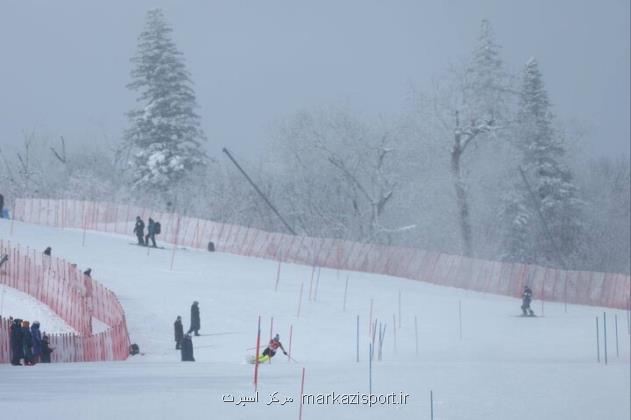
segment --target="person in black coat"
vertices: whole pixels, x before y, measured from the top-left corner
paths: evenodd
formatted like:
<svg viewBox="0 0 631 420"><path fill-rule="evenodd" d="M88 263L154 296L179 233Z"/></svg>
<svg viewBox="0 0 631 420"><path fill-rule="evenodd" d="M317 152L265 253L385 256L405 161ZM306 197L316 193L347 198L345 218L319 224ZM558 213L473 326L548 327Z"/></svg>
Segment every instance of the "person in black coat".
<svg viewBox="0 0 631 420"><path fill-rule="evenodd" d="M10 341L12 358L11 359L11 365L21 365L20 361L24 356L22 334L22 325L21 327L22 319L15 319L10 327Z"/></svg>
<svg viewBox="0 0 631 420"><path fill-rule="evenodd" d="M145 225L140 216L137 216L134 231L132 231L136 234L138 241L138 245L145 245L144 240L144 231Z"/></svg>
<svg viewBox="0 0 631 420"><path fill-rule="evenodd" d="M522 294L522 304L521 308L523 313L523 316L534 316L534 312L530 307L531 302L533 293L531 289L526 285Z"/></svg>
<svg viewBox="0 0 631 420"><path fill-rule="evenodd" d="M33 343L33 338L30 329L30 323L27 321L23 321L21 331L22 329L22 344L23 349L24 365L34 365L32 349Z"/></svg>
<svg viewBox="0 0 631 420"><path fill-rule="evenodd" d="M40 329L40 325L38 321L35 321L31 327L32 345L32 362L38 362L41 355L41 349L42 349L41 345L42 339Z"/></svg>
<svg viewBox="0 0 631 420"><path fill-rule="evenodd" d="M44 363L51 363L51 353L52 353L54 349L49 346L49 338L44 332L44 334L41 341L41 362Z"/></svg>
<svg viewBox="0 0 631 420"><path fill-rule="evenodd" d="M201 328L199 307L197 301L194 301L191 307L191 322L190 327L187 333L189 334L193 331L195 336L199 336L199 331Z"/></svg>
<svg viewBox="0 0 631 420"><path fill-rule="evenodd" d="M177 316L177 318L175 322L174 323L174 334L176 345L175 350L176 348L176 350L181 348L181 342L184 335L183 330L183 325L181 320L181 316Z"/></svg>
<svg viewBox="0 0 631 420"><path fill-rule="evenodd" d="M156 248L157 247L155 239L156 231L156 224L152 218L148 218L147 234L144 239L145 241L145 245L149 246L149 239L151 239L152 243L152 247Z"/></svg>
<svg viewBox="0 0 631 420"><path fill-rule="evenodd" d="M43 254L47 256L51 256L52 252L52 250L50 246L48 247L44 250Z"/></svg>
<svg viewBox="0 0 631 420"><path fill-rule="evenodd" d="M192 340L190 334L186 333L183 337L181 341L181 361L195 361L193 351L193 345Z"/></svg>

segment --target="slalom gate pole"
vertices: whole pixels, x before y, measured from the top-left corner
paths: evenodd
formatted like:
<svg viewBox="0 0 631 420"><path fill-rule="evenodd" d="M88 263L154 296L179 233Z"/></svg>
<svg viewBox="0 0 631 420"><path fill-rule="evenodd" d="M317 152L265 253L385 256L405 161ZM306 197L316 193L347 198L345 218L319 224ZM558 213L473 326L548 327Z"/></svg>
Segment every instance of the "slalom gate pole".
<svg viewBox="0 0 631 420"><path fill-rule="evenodd" d="M313 283L315 272L316 267L313 264L312 272L310 280L309 291L308 300L311 301L312 299L312 293Z"/></svg>
<svg viewBox="0 0 631 420"><path fill-rule="evenodd" d="M302 282L301 285L299 295L299 299L297 313L297 317L299 318L300 316L301 306L303 291L304 286L304 282Z"/></svg>
<svg viewBox="0 0 631 420"><path fill-rule="evenodd" d="M604 311L603 316L603 329L604 353L604 357L605 365L609 364L608 363L607 346L607 337L606 318L606 314Z"/></svg>
<svg viewBox="0 0 631 420"><path fill-rule="evenodd" d="M274 317L272 316L270 320L270 336L269 340L271 341L273 336L273 329L274 321Z"/></svg>
<svg viewBox="0 0 631 420"><path fill-rule="evenodd" d="M258 318L258 322L257 335L255 363L254 376L254 381L255 391L257 390L258 382L258 372L259 364L260 346L261 324L261 317L259 314Z"/></svg>
<svg viewBox="0 0 631 420"><path fill-rule="evenodd" d="M172 271L173 269L175 254L178 242L177 240L179 235L180 223L180 218L179 214L177 215L176 228L174 240L173 249L171 260L170 270Z"/></svg>
<svg viewBox="0 0 631 420"><path fill-rule="evenodd" d="M347 274L346 278L344 294L343 306L343 310L345 313L347 297L348 285L349 278Z"/></svg>
<svg viewBox="0 0 631 420"><path fill-rule="evenodd" d="M369 337L370 338L372 334L372 328L373 304L373 299L371 299L370 302L369 321L368 335Z"/></svg>
<svg viewBox="0 0 631 420"><path fill-rule="evenodd" d="M459 301L459 336L461 341L463 337L462 330L462 307L460 299Z"/></svg>
<svg viewBox="0 0 631 420"><path fill-rule="evenodd" d="M372 395L372 363L373 351L373 347L372 343L369 343L369 391L369 395Z"/></svg>
<svg viewBox="0 0 631 420"><path fill-rule="evenodd" d="M600 349L599 336L600 338L599 331L599 321L597 316L596 319L596 340L597 356L597 360L600 364Z"/></svg>
<svg viewBox="0 0 631 420"><path fill-rule="evenodd" d="M433 420L434 418L433 401L433 392L434 391L430 390L430 419Z"/></svg>
<svg viewBox="0 0 631 420"><path fill-rule="evenodd" d="M300 398L299 409L299 420L302 420L303 404L304 387L305 375L305 369L303 366L302 370L301 383L301 388L299 398Z"/></svg>
<svg viewBox="0 0 631 420"><path fill-rule="evenodd" d="M415 329L415 354L417 358L418 356L418 327L417 318L416 314L414 319Z"/></svg>
<svg viewBox="0 0 631 420"><path fill-rule="evenodd" d="M396 332L396 328L393 328L393 346L394 352L396 355L397 351ZM397 325L396 324L396 321L394 313L393 315L393 326Z"/></svg>
<svg viewBox="0 0 631 420"><path fill-rule="evenodd" d="M321 267L318 267L317 278L316 276L316 281L313 298L313 301L317 301L317 298L320 280Z"/></svg>
<svg viewBox="0 0 631 420"><path fill-rule="evenodd" d="M357 332L356 337L356 362L359 362L359 331L360 321L360 317L361 316L357 315L357 319L356 332Z"/></svg>
<svg viewBox="0 0 631 420"><path fill-rule="evenodd" d="M402 304L401 306L402 298L402 294L400 290L399 289L398 296L398 314L399 320L398 329L402 328L401 327L402 317ZM393 328L397 328L397 324L393 324Z"/></svg>
<svg viewBox="0 0 631 420"><path fill-rule="evenodd" d="M281 260L279 257L278 264L278 265L276 277L275 289L273 290L277 291L278 289L280 276L281 268Z"/></svg>
<svg viewBox="0 0 631 420"><path fill-rule="evenodd" d="M614 314L615 328L615 333L616 351L616 355L619 359L619 350L618 331L618 321L617 314Z"/></svg>
<svg viewBox="0 0 631 420"><path fill-rule="evenodd" d="M293 333L293 326L294 325L290 324L289 333L289 337L288 356L288 360L291 360L292 339Z"/></svg>
<svg viewBox="0 0 631 420"><path fill-rule="evenodd" d="M371 326L372 332L372 354L374 357L375 347L375 342L377 326L377 319L375 319L374 322L373 326Z"/></svg>

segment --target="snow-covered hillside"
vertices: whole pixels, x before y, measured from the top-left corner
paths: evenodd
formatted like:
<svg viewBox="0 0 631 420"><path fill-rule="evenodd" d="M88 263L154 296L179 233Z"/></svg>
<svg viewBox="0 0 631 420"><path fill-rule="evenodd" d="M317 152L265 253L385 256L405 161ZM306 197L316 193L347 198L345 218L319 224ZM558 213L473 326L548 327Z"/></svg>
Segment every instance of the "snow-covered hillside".
<svg viewBox="0 0 631 420"><path fill-rule="evenodd" d="M569 305L566 313L562 304L534 302L533 308L543 317L520 318L519 300L435 286L414 281L360 273L321 269L316 301L308 301L312 267L282 264L278 292L274 292L277 262L188 249L176 249L173 271L170 267L173 248L148 250L131 244L134 238L88 231L83 247L81 230L61 230L15 222L11 237L9 221L0 220L0 236L39 250L51 245L54 253L93 271L93 277L116 293L125 309L131 338L145 354L120 363L56 364L22 368L0 365L0 413L7 418L18 418L24 414L50 419L174 419L185 415L197 418L298 419L298 396L302 366L306 369L305 393L368 393L368 326L372 299L373 317L387 324L381 362L373 362L373 394L409 394L406 404L377 406L341 405L305 405L303 419L329 417L338 419L429 418L429 390L433 390L435 419L629 419L630 382L628 317L624 311ZM281 354L260 370L259 402L242 405L222 401L222 395L253 396L252 366L243 362L256 343L257 317L262 315L262 338L267 341L270 331L270 317L274 316L274 328L287 348L289 327L293 325L292 355L298 362L290 362ZM187 329L191 302L200 301L202 336L194 338L196 363L182 363L174 349L173 322L181 314ZM608 366L596 361L595 316L601 317L606 310L608 322ZM356 315L360 315L360 363L356 362ZM295 402L266 404L275 390L279 398L292 397ZM399 293L401 293L401 320L393 340L393 315L399 324ZM618 317L618 357L616 353L614 318ZM301 284L304 289L300 318L297 314ZM345 281L349 277L346 308L343 312ZM418 356L415 338L415 317L418 325ZM459 306L462 312L462 339L460 335Z"/></svg>

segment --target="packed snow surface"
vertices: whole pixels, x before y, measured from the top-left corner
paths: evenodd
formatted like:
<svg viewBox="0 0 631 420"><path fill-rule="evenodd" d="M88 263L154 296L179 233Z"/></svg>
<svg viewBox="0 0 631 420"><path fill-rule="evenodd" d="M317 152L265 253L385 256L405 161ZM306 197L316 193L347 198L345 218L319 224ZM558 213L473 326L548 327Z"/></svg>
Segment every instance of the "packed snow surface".
<svg viewBox="0 0 631 420"><path fill-rule="evenodd" d="M37 249L51 246L54 253L93 271L93 277L115 292L124 307L131 339L145 353L123 362L59 364L24 367L0 366L0 414L8 419L29 415L49 419L160 419L188 418L251 419L298 419L301 370L305 368L304 393L329 404L306 404L303 408L303 419L430 419L430 390L433 394L434 419L529 419L630 419L630 359L628 313L619 310L571 305L533 301L536 318L520 318L520 300L472 292L385 276L323 269L312 278L312 267L282 263L278 291L274 291L278 262L181 248L149 249L130 244L135 238L87 231L83 247L83 230L63 230L15 222L10 236L10 221L1 220L0 237ZM285 347L289 348L289 329L292 324L291 362L280 352L269 364L261 365L258 399L253 386L253 366L244 362L255 351L258 315L261 319L262 344L269 340L271 317ZM369 322L372 299L374 320L385 325L382 361L373 360L372 394L399 403L404 394L406 404L341 404L356 399L343 394L369 394ZM202 336L194 338L196 363L180 363L173 337L173 321L181 314L187 331L191 302L199 300ZM601 364L596 361L596 316L602 321L603 312L607 312L607 342L608 364L604 365L604 342L600 342ZM360 330L359 363L356 344L358 314ZM349 278L346 308L344 304L345 279ZM301 286L303 291L299 318L297 314ZM418 355L415 337L415 318L418 329Z"/></svg>

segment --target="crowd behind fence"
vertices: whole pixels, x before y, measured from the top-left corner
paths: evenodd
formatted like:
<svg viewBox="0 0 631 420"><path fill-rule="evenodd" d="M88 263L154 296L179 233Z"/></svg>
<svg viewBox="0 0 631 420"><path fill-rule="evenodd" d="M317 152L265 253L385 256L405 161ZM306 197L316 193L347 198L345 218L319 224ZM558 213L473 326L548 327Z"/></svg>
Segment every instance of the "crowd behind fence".
<svg viewBox="0 0 631 420"><path fill-rule="evenodd" d="M296 236L167 213L154 212L149 209L122 204L61 199L17 199L13 208L13 217L17 220L57 227L95 230L130 235L133 230L136 216L151 217L162 224L161 240L172 244L205 249L209 241L213 242L217 251L336 269L359 271L396 276L465 289L510 296L520 296L524 285L528 284L539 299L562 302L620 308L628 308L631 282L630 276L624 274L563 270L527 264L490 261L411 248L361 243L337 239Z"/></svg>
<svg viewBox="0 0 631 420"><path fill-rule="evenodd" d="M77 334L49 334L50 344L55 350L51 356L52 362L65 362L123 360L128 357L129 338L123 309L115 294L90 277L85 275L74 265L62 259L49 256L32 249L25 249L0 240L0 255L8 255L8 259L0 268L0 283L28 294L45 304L74 330ZM9 320L0 317L0 363L8 363L10 359ZM109 326L106 330L93 335L92 324L93 317Z"/></svg>

